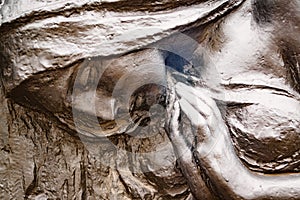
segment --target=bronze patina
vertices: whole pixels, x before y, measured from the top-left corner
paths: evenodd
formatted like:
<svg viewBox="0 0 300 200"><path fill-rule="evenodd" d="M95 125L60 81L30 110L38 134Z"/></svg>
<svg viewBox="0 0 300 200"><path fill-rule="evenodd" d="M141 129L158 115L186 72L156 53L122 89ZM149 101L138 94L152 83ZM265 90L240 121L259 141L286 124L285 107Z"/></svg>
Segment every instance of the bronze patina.
<svg viewBox="0 0 300 200"><path fill-rule="evenodd" d="M126 0L1 0L0 5L0 74L1 78L0 113L0 199L176 199L189 200L196 199L300 199L300 4L299 0L222 0L216 1Z"/></svg>

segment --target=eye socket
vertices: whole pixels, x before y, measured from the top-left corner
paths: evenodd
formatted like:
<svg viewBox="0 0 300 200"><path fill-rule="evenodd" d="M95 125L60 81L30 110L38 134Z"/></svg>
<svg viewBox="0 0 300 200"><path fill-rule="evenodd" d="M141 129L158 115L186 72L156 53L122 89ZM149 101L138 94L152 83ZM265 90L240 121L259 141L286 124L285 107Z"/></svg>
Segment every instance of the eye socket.
<svg viewBox="0 0 300 200"><path fill-rule="evenodd" d="M154 109L153 105L165 105L166 96L166 92L162 85L166 85L165 66L163 57L160 51L153 49L147 49L138 51L115 58L92 58L86 61L78 70L74 83L73 93L78 100L78 106L75 105L75 109L79 110L82 113L86 113L87 117L85 122L84 115L80 115L78 122L84 126L94 127L94 130L86 129L88 131L94 132L93 135L108 136L113 134L132 133L139 132L139 128L147 126L151 121L151 117L154 113ZM97 119L92 120L93 124L89 125L89 116L97 117ZM95 94L92 101L85 97L89 94ZM92 68L97 68L97 70L92 70Z"/></svg>
<svg viewBox="0 0 300 200"><path fill-rule="evenodd" d="M143 86L142 86L135 91L132 95L130 101L130 110L129 108L130 116L135 124L136 123L140 122L138 126L145 126L149 125L150 120L153 115L162 114L164 113L154 113L153 110L156 105L159 105L166 109L167 94L167 90L166 87L160 85L154 84L147 84ZM152 113L151 111L152 108ZM141 121L139 120L142 119Z"/></svg>

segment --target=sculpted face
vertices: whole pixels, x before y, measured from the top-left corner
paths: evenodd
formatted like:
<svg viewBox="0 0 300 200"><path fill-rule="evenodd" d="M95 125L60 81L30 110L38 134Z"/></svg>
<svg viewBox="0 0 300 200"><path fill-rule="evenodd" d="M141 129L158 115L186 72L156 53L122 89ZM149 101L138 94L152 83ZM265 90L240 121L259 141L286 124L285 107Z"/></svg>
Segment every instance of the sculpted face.
<svg viewBox="0 0 300 200"><path fill-rule="evenodd" d="M164 89L162 86L165 74L163 57L156 50L146 50L138 52L115 58L93 58L78 62L65 69L49 71L32 76L11 92L11 96L19 101L34 107L39 110L49 112L75 131L77 130L72 121L73 115L78 114L82 123L90 123L89 134L100 137L123 133L132 120L136 122L143 119L132 119L136 108L137 109L144 106L134 107L133 98L143 98L141 104L145 104L143 109L149 110L151 106L157 104L165 104ZM98 131L97 129L97 123L101 123ZM92 116L94 116L96 121L93 121ZM153 87L150 87L153 82Z"/></svg>
<svg viewBox="0 0 300 200"><path fill-rule="evenodd" d="M125 2L85 2L70 4L63 2L51 5L52 14L47 14L47 8L33 7L28 10L13 1L2 8L1 62L6 64L2 69L2 83L7 98L12 100L12 105L17 104L38 113L46 114L49 118L40 121L50 121L65 132L81 139L91 155L97 152L107 165L117 170L118 176L125 188L140 199L164 197L178 199L209 199L218 198L233 199L298 198L300 194L299 182L300 136L300 75L299 4L296 0L288 3L265 1L218 1L197 3L189 0L184 6L168 1L150 4L137 1L135 9ZM6 14L13 9L10 4L22 7L13 14ZM250 194L245 188L249 186L254 192ZM267 179L268 174L278 174ZM106 144L111 142L113 150ZM268 188L274 188L273 194Z"/></svg>

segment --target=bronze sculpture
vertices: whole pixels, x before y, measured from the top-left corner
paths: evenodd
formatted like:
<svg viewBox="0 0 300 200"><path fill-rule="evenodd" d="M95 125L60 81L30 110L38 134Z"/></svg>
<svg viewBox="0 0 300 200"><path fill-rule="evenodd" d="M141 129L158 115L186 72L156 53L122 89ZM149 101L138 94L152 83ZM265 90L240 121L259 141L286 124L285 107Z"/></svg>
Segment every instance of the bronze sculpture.
<svg viewBox="0 0 300 200"><path fill-rule="evenodd" d="M1 172L1 199L206 199L300 199L299 158L300 145L299 114L299 32L300 6L297 0L288 2L267 0L239 1L187 1L183 2L161 1L59 1L52 3L35 0L29 4L24 1L4 1L1 10L1 97Z"/></svg>

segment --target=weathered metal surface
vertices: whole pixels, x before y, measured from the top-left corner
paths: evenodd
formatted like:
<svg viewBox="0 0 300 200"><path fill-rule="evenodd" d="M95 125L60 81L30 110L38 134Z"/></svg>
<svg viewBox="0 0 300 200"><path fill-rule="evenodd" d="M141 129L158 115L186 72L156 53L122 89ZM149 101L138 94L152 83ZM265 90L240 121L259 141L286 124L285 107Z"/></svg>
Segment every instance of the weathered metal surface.
<svg viewBox="0 0 300 200"><path fill-rule="evenodd" d="M0 130L0 199L300 199L300 70L299 66L300 58L300 5L299 1L268 1L259 0L247 1L151 1L66 1L10 0L1 3L0 34L1 85Z"/></svg>

